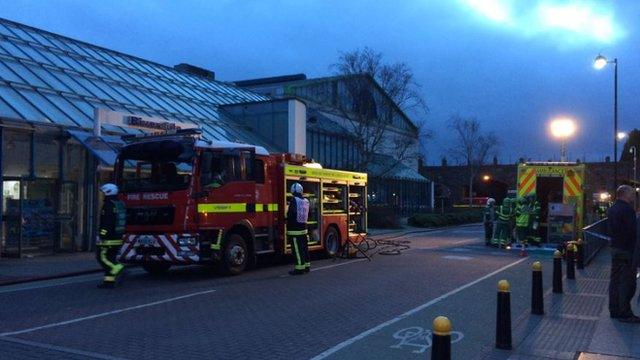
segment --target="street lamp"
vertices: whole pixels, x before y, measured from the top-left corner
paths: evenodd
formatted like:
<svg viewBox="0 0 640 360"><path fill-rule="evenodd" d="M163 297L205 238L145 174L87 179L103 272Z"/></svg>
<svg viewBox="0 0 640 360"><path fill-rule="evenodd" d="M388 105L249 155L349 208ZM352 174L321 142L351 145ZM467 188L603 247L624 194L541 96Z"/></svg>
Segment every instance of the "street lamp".
<svg viewBox="0 0 640 360"><path fill-rule="evenodd" d="M576 125L574 120L569 118L558 118L551 121L550 125L550 129L552 136L557 138L561 140L561 162L567 162L567 149L566 140L570 137L575 133L576 129Z"/></svg>
<svg viewBox="0 0 640 360"><path fill-rule="evenodd" d="M638 196L638 192L639 192L638 188L637 167L637 148L635 145L630 147L630 151L633 155L633 175L634 185L636 188L635 204L637 208Z"/></svg>
<svg viewBox="0 0 640 360"><path fill-rule="evenodd" d="M483 181L488 182L491 178L491 176L489 175L485 175L482 177Z"/></svg>
<svg viewBox="0 0 640 360"><path fill-rule="evenodd" d="M605 57L600 54L594 59L593 65L595 69L600 70L604 68L608 64L614 64L614 189L618 188L617 187L618 175L618 170L617 165L618 161L617 156L617 147L618 143L617 139L618 133L618 59L609 60Z"/></svg>
<svg viewBox="0 0 640 360"><path fill-rule="evenodd" d="M620 141L624 140L628 135L627 133L623 132L618 132L617 135L617 139Z"/></svg>

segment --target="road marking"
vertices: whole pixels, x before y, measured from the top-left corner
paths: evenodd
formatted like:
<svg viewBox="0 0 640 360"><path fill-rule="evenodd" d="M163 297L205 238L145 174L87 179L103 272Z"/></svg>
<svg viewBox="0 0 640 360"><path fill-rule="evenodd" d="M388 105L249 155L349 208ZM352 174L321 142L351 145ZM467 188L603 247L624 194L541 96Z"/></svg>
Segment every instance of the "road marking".
<svg viewBox="0 0 640 360"><path fill-rule="evenodd" d="M467 261L473 259L473 257L467 256L449 255L445 256L443 256L444 259L457 260L462 260Z"/></svg>
<svg viewBox="0 0 640 360"><path fill-rule="evenodd" d="M315 356L310 360L321 360L358 341L363 339L376 332L406 318L431 306L474 285L479 283L499 273L523 262L529 259L527 258L523 258L505 266L462 286L455 289L445 294L433 299L428 302L418 306L396 317L378 325L342 342L335 346Z"/></svg>
<svg viewBox="0 0 640 360"><path fill-rule="evenodd" d="M464 248L453 248L455 249L450 249L450 251L455 252L469 252L474 251L474 249Z"/></svg>
<svg viewBox="0 0 640 360"><path fill-rule="evenodd" d="M75 349L71 348L48 344L31 341L16 338L4 337L0 339L2 341L11 342L29 346L49 350L83 356L97 359L110 360L127 360L124 358L116 357L108 355L92 352Z"/></svg>
<svg viewBox="0 0 640 360"><path fill-rule="evenodd" d="M4 337L22 334L45 329L62 326L93 319L104 317L129 311L158 305L171 302L215 292L216 290L212 289L171 298L134 306L88 316L74 319L40 326L11 332L0 333L0 337Z"/></svg>
<svg viewBox="0 0 640 360"><path fill-rule="evenodd" d="M337 267L350 264L367 260L366 258L362 258L360 259L356 259L339 263L325 266L317 267L311 269L311 272L319 271ZM279 277L283 278L288 277L291 275L282 275Z"/></svg>
<svg viewBox="0 0 640 360"><path fill-rule="evenodd" d="M416 354L423 353L432 346L432 331L429 329L424 329L421 327L415 326L399 330L393 334L393 338L400 340L397 344L390 346L390 348L401 349L406 346L418 348L411 352ZM464 337L463 332L451 331L451 344L461 341Z"/></svg>

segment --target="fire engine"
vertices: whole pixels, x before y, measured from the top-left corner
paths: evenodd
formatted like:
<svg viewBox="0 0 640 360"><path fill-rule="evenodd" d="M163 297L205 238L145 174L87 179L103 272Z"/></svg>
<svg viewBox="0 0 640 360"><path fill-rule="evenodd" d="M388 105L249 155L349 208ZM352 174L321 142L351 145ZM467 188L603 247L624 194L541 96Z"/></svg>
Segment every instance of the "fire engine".
<svg viewBox="0 0 640 360"><path fill-rule="evenodd" d="M239 274L258 257L264 255L284 256L291 253L291 243L287 240L285 219L288 201L292 195L287 191L295 181L301 184L310 203L309 226L309 251L322 251L334 256L347 242L361 239L367 230L367 174L327 169L301 155L291 154L271 154L263 147L240 143L204 140L197 129L174 131L170 133L125 137L126 144L120 149L115 169L115 177L120 190L120 197L127 209L127 221L123 245L119 254L120 262L141 264L147 272L158 274L166 271L173 265L206 264L215 266L229 274Z"/></svg>

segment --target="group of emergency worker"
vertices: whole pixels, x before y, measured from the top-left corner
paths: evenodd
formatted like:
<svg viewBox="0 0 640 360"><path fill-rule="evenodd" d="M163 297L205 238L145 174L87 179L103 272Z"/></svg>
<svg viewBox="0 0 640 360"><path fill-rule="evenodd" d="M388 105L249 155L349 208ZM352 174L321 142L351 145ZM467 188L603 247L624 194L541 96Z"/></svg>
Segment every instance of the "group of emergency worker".
<svg viewBox="0 0 640 360"><path fill-rule="evenodd" d="M538 235L538 230L540 222L540 204L534 195L528 195L528 196L516 199L507 197L503 200L502 204L498 206L494 198L489 198L484 209L484 214L483 219L485 230L485 242L486 246L503 247L511 246L514 243L519 243L524 246L531 244L537 246L541 246L541 239Z"/></svg>

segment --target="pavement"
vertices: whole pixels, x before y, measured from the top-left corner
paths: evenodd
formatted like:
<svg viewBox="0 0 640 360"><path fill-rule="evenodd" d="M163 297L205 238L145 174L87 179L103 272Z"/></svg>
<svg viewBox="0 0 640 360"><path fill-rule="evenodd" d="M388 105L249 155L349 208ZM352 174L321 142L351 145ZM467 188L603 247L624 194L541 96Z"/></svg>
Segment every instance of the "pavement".
<svg viewBox="0 0 640 360"><path fill-rule="evenodd" d="M119 288L112 290L98 289L99 273L10 285L0 287L0 359L15 359L232 359L424 359L430 355L432 319L440 315L448 316L453 324L452 359L524 359L547 358L549 348L534 339L543 339L554 327L545 323L554 320L553 306L568 310L574 302L601 298L577 315L563 315L555 324L568 320L596 321L586 329L612 341L619 338L631 355L635 354L635 329L619 330L616 323L601 327L595 319L595 308L607 302L601 299L606 274L606 253L584 272L579 272L574 288L566 281L566 293L559 299L547 295L548 315L534 319L529 315L531 265L536 259L543 262L545 293L549 293L551 281L551 256L536 253L522 259L517 253L483 246L481 225L471 225L404 234L376 234L408 241L411 248L395 256L374 255L373 259L314 259L312 274L296 277L287 276L290 264L269 264L233 277L218 276L200 267L175 268L162 277L148 275L140 268L132 269ZM501 279L510 280L515 351L498 353L494 348L496 284ZM622 355L619 343L613 343L575 349L601 354Z"/></svg>
<svg viewBox="0 0 640 360"><path fill-rule="evenodd" d="M61 254L33 257L17 258L0 258L0 286L51 279L74 276L92 273L101 272L100 268L93 253L81 252L83 253Z"/></svg>
<svg viewBox="0 0 640 360"><path fill-rule="evenodd" d="M564 279L564 294L547 293L545 300L546 314L542 316L530 315L520 319L514 328L514 351L493 350L486 358L491 359L511 359L515 360L544 359L570 359L591 360L636 359L640 358L640 325L623 323L609 318L608 305L608 289L610 270L610 261L609 248L602 250L585 270L577 270L576 280ZM635 314L640 313L636 297L633 302Z"/></svg>

